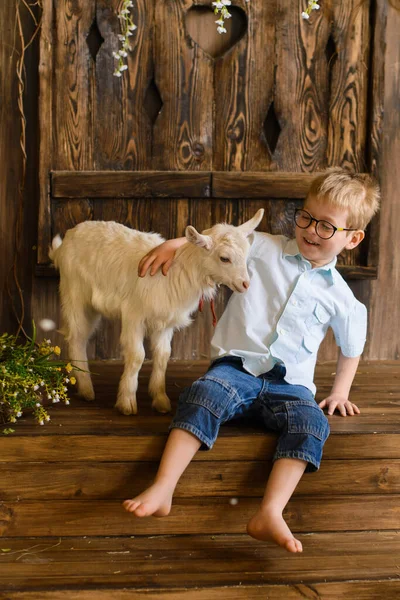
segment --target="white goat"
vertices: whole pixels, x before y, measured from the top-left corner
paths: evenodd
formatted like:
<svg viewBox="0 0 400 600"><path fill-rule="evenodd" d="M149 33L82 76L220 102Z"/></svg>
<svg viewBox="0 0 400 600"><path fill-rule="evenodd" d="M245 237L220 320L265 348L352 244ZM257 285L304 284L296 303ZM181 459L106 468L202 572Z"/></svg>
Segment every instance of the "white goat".
<svg viewBox="0 0 400 600"><path fill-rule="evenodd" d="M249 246L247 238L261 221L264 212L261 208L253 218L238 227L220 223L200 234L193 226L188 226L185 232L187 243L177 250L174 261L166 277L159 272L153 276L138 277L138 265L142 256L164 241L158 234L136 231L115 222L89 221L83 222L67 232L63 241L58 234L53 240L49 255L54 264L60 271L60 290L63 320L63 332L68 342L70 360L88 372L75 371L79 394L87 400L94 400L94 392L88 367L86 348L88 339L95 329L102 314L111 319L120 318L122 322L121 341L124 358L124 371L120 382L116 406L123 414L137 414L136 394L139 371L145 356L143 341L146 334L150 338L153 357L153 365L149 385L149 392L153 400L152 405L158 412L169 412L171 405L165 390L165 373L171 350L171 340L174 329L186 327L191 322L190 315L198 308L200 298L213 299L218 284L224 284L236 292L243 292L250 286L246 262Z"/></svg>

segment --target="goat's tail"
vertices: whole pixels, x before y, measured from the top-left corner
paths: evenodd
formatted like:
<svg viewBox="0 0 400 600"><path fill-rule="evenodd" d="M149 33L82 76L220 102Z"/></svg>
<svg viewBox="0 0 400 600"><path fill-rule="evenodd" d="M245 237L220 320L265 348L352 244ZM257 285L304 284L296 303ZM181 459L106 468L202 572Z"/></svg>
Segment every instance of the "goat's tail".
<svg viewBox="0 0 400 600"><path fill-rule="evenodd" d="M55 267L58 267L57 262L57 258L58 250L62 244L62 240L60 235L58 234L53 238L51 246L49 248L49 257L52 262L53 262Z"/></svg>

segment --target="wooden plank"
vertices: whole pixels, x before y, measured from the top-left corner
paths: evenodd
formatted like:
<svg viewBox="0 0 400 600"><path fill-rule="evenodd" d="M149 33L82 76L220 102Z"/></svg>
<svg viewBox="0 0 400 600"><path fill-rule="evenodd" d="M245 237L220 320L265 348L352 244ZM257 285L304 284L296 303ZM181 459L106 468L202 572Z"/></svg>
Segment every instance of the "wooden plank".
<svg viewBox="0 0 400 600"><path fill-rule="evenodd" d="M167 536L108 538L3 538L1 543L11 551L1 555L0 572L0 584L3 590L26 590L60 588L74 583L75 588L99 586L122 586L137 589L149 586L169 588L179 586L191 589L211 585L229 586L289 583L293 586L302 581L314 585L316 581L335 582L350 580L361 583L368 578L382 579L386 577L396 577L398 571L399 535L395 532L370 532L298 534L305 548L302 554L283 554L282 549L270 543L260 543L245 535L191 536Z"/></svg>
<svg viewBox="0 0 400 600"><path fill-rule="evenodd" d="M129 40L131 48L125 61L128 67L120 79L113 75L116 63L112 53L122 48L117 36L121 31L117 14L121 7L121 0L98 0L96 4L96 15L99 30L104 40L96 58L95 67L95 88L94 133L96 141L95 150L95 169L130 170L146 170L151 168L152 125L146 110L146 91L152 77L152 44L153 0L138 0L131 11L137 28Z"/></svg>
<svg viewBox="0 0 400 600"><path fill-rule="evenodd" d="M162 0L155 3L154 16L154 50L155 82L163 103L161 111L155 122L153 130L153 149L152 168L159 169L186 171L206 171L212 169L213 117L213 61L195 41L187 35L185 24L185 12L192 4L192 0L178 0L172 3L167 0Z"/></svg>
<svg viewBox="0 0 400 600"><path fill-rule="evenodd" d="M93 135L91 118L92 106L90 75L91 71L91 57L86 39L95 16L95 1L76 0L72 3L58 3L55 8L54 19L54 70L52 83L54 95L53 104L55 113L54 122L53 144L50 151L54 154L53 164L57 169L76 170L89 169L93 168ZM44 114L44 118L48 118L48 114Z"/></svg>
<svg viewBox="0 0 400 600"><path fill-rule="evenodd" d="M264 131L264 122L273 99L275 55L275 37L276 1L255 0L250 3L241 0L235 3L236 10L242 9L243 20L247 14L247 34L215 64L214 90L215 96L215 119L213 157L214 169L231 171L267 171L274 167L271 153L267 143Z"/></svg>
<svg viewBox="0 0 400 600"><path fill-rule="evenodd" d="M137 519L123 509L120 501L88 500L76 500L4 502L0 504L0 535L10 537L29 536L132 535L146 535L243 533L247 523L259 508L260 498L243 498L235 505L231 505L227 498L213 498L203 497L199 499L175 499L171 513L167 518ZM285 509L283 516L292 532L321 532L375 530L387 530L397 528L398 522L400 495L364 495L361 503L359 496L309 497L293 497Z"/></svg>
<svg viewBox="0 0 400 600"><path fill-rule="evenodd" d="M328 91L327 62L325 50L329 35L329 12L326 17L327 6L313 14L311 24L301 18L301 10L297 0L278 0L276 35L276 44L277 68L275 78L275 88L274 107L281 129L277 144L274 158L280 171L308 172L322 170L326 165L327 123Z"/></svg>
<svg viewBox="0 0 400 600"><path fill-rule="evenodd" d="M118 499L123 500L146 489L152 483L158 467L157 461L135 463L121 462L95 463L83 462L77 463L65 461L60 464L27 462L23 463L1 463L1 473L0 496L3 501L77 499ZM295 495L311 495L322 496L376 494L400 494L400 460L324 460L318 473L303 478L296 489ZM175 498L210 497L262 497L267 479L272 465L270 461L234 461L225 462L205 461L192 463L182 477L175 492Z"/></svg>
<svg viewBox="0 0 400 600"><path fill-rule="evenodd" d="M48 262L48 250L51 240L50 195L50 186L49 171L54 167L54 158L52 142L53 128L53 91L52 87L53 77L53 0L43 0L43 5L40 39L39 80L39 129L40 141L39 164L39 204L38 227L38 248L37 259L39 264Z"/></svg>
<svg viewBox="0 0 400 600"><path fill-rule="evenodd" d="M396 358L400 356L400 348L398 336L393 336L393 324L400 320L400 305L399 301L400 285L398 274L400 270L400 252L398 246L394 241L400 226L400 212L397 199L400 186L400 171L397 158L400 154L400 102L399 98L400 76L400 38L398 34L400 26L400 12L394 3L386 3L387 11L387 23L385 35L386 51L384 67L385 71L385 92L384 109L385 115L382 136L382 161L380 167L380 176L382 196L382 204L380 214L380 225L379 256L380 268L377 282L371 286L370 321L373 325L371 329L367 348L368 356L378 358L383 356Z"/></svg>
<svg viewBox="0 0 400 600"><path fill-rule="evenodd" d="M53 198L146 198L151 197L166 198L197 197L201 198L210 196L210 173L204 172L150 171L133 172L127 171L82 171L78 172L62 171L54 171L51 173L52 193Z"/></svg>
<svg viewBox="0 0 400 600"><path fill-rule="evenodd" d="M111 593L114 600L140 600L144 597L148 600L208 600L212 598L218 600L259 600L260 596L277 600L304 600L306 594L312 594L319 600L336 600L341 597L350 598L357 598L357 600L381 600L383 597L393 599L400 597L400 582L395 580L365 580L335 583L316 583L310 586L299 583L295 585L271 585L257 583L251 586L243 585L232 587L214 587L214 584L203 589L172 588L167 590L163 589L146 588L139 590L132 589L82 590L26 592L8 592L6 600L108 600Z"/></svg>
<svg viewBox="0 0 400 600"><path fill-rule="evenodd" d="M336 48L336 54L331 69L331 92L329 108L329 121L327 154L329 166L338 165L359 171L365 170L367 115L368 73L370 40L369 19L370 2L360 2L356 0L351 0L345 3L332 3L332 17L333 25L332 34Z"/></svg>
<svg viewBox="0 0 400 600"><path fill-rule="evenodd" d="M295 198L304 199L313 180L318 173L309 174L303 173L277 172L270 173L258 171L248 172L227 172L217 171L212 173L212 197L229 198L266 198L270 199L277 198Z"/></svg>

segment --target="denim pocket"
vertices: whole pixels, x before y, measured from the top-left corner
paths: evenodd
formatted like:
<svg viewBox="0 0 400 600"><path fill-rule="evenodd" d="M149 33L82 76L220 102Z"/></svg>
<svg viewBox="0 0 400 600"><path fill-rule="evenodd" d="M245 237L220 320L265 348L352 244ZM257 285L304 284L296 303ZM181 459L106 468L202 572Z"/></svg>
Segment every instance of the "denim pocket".
<svg viewBox="0 0 400 600"><path fill-rule="evenodd" d="M310 434L322 441L326 440L329 434L329 425L326 417L323 412L318 406L315 401L305 400L300 400L289 403L286 403L286 407L288 418L288 432L294 434Z"/></svg>
<svg viewBox="0 0 400 600"><path fill-rule="evenodd" d="M224 381L210 375L202 378L193 383L186 399L186 403L200 406L206 409L218 419L222 417L223 413L227 411L229 406L236 403L236 390Z"/></svg>

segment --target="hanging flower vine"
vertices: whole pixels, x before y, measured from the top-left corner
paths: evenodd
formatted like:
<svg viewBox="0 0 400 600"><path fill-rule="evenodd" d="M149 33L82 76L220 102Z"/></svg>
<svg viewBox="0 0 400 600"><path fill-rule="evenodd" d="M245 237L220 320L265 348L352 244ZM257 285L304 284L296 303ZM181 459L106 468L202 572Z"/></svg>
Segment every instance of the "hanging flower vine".
<svg viewBox="0 0 400 600"><path fill-rule="evenodd" d="M315 10L319 10L320 8L319 4L318 3L319 0L308 0L308 4L306 10L301 13L302 18L305 20L309 20L312 11Z"/></svg>
<svg viewBox="0 0 400 600"><path fill-rule="evenodd" d="M121 77L123 71L128 69L128 65L124 63L124 59L128 57L128 51L132 50L129 42L129 38L138 27L133 22L130 10L133 6L132 0L124 0L121 10L118 15L118 19L120 20L121 34L118 34L118 38L121 44L121 49L117 52L113 52L113 56L117 62L113 75L117 77Z"/></svg>
<svg viewBox="0 0 400 600"><path fill-rule="evenodd" d="M212 2L212 4L214 7L214 11L215 15L219 16L218 20L215 21L217 25L217 32L220 34L228 32L225 27L225 21L233 16L229 12L227 6L231 6L231 0L220 0Z"/></svg>

